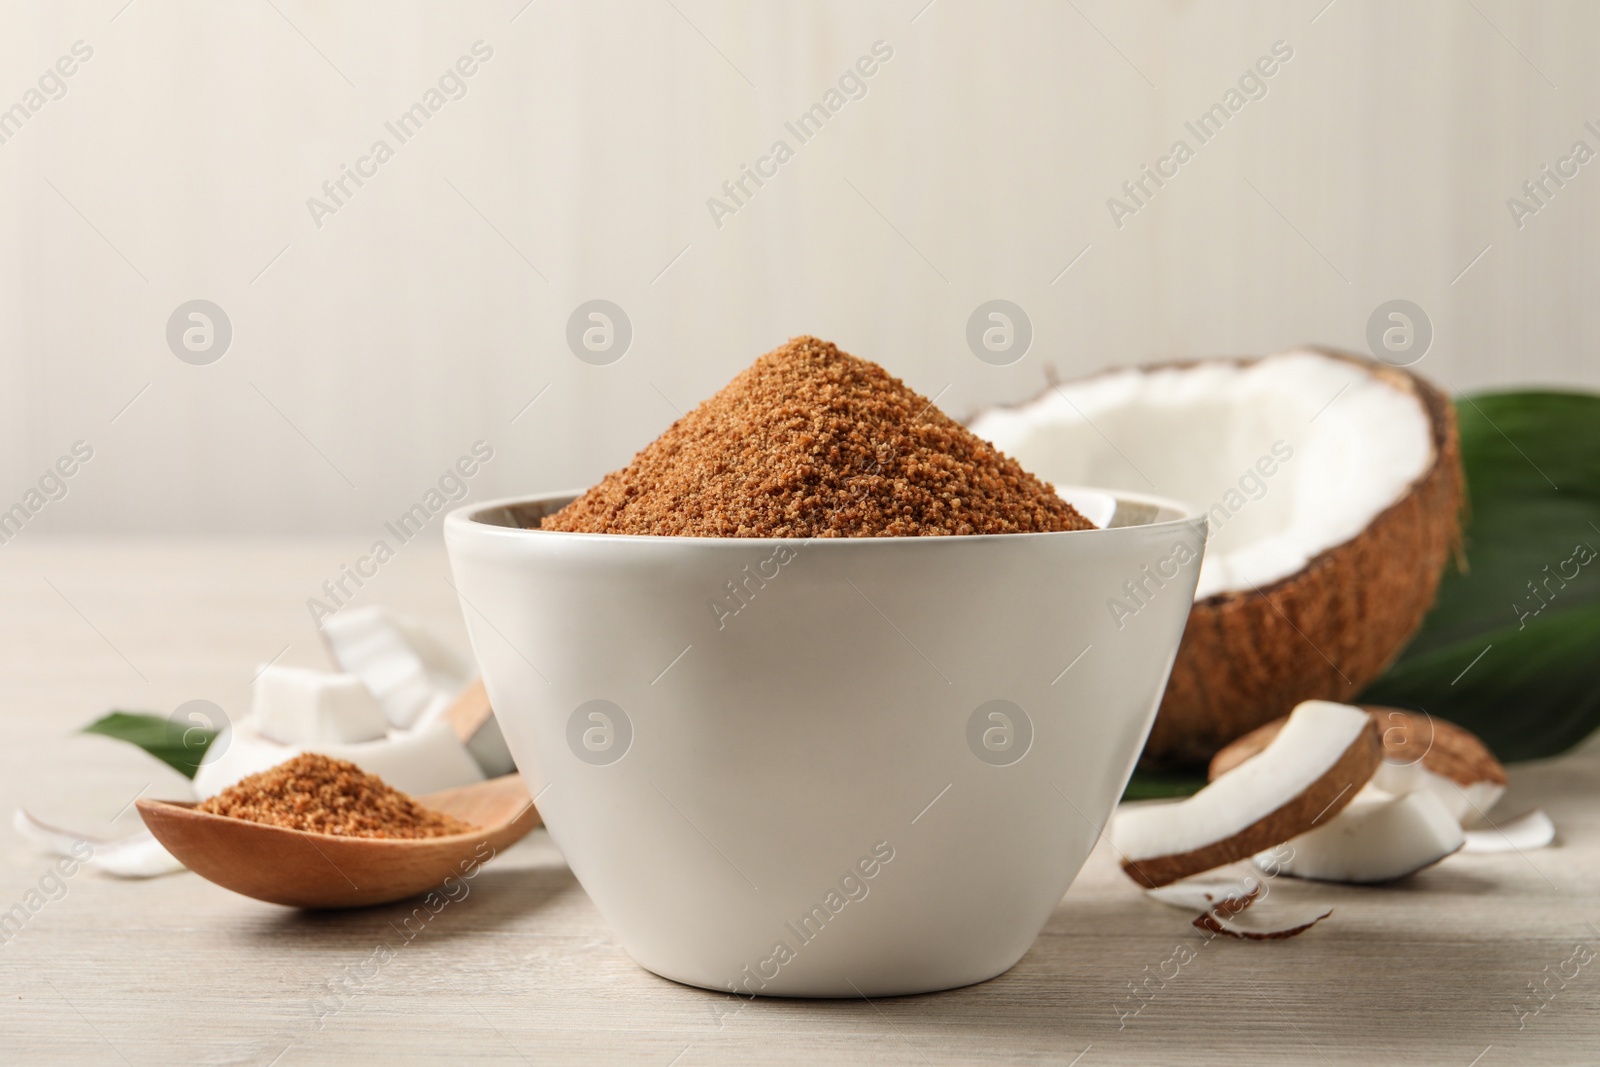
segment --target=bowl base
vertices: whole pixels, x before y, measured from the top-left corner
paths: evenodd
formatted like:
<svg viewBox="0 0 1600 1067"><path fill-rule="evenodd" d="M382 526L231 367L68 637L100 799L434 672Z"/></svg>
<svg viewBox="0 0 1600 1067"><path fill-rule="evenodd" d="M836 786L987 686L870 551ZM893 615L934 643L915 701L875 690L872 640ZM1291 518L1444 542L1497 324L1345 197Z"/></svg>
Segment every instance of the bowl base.
<svg viewBox="0 0 1600 1067"><path fill-rule="evenodd" d="M939 993L979 984L996 978L1012 969L1021 959L1020 955L998 968L988 967L972 971L936 976L907 974L861 982L842 976L810 981L783 981L783 976L767 982L764 988L753 991L730 988L726 983L719 985L710 979L692 977L668 967L651 966L631 957L644 970L675 983L747 999L763 998L782 999L870 999Z"/></svg>

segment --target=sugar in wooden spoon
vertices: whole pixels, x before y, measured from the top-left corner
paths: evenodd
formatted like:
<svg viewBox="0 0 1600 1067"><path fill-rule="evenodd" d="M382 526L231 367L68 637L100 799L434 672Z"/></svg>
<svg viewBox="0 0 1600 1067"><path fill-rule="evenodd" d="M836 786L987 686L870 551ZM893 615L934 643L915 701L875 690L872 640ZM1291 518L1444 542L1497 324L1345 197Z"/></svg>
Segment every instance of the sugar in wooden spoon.
<svg viewBox="0 0 1600 1067"><path fill-rule="evenodd" d="M404 899L440 884L447 876L465 874L539 825L539 816L518 774L411 799L345 762L307 754L241 782L203 804L140 799L137 807L151 833L183 864L212 882L254 898L291 907L332 908L369 905ZM462 695L461 704L488 704L478 684Z"/></svg>

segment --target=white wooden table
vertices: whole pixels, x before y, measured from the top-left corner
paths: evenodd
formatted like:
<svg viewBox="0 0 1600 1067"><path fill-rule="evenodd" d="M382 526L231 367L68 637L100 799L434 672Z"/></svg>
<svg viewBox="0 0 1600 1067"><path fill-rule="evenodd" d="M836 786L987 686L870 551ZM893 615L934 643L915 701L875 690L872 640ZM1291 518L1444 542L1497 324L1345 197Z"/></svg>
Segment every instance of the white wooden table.
<svg viewBox="0 0 1600 1067"><path fill-rule="evenodd" d="M1279 880L1274 899L1331 902L1336 913L1305 937L1282 943L1205 942L1184 915L1144 899L1100 846L1023 962L995 981L951 993L871 1002L742 1001L673 984L639 969L622 951L542 830L493 863L410 942L395 925L411 904L340 914L297 913L235 896L187 873L138 883L81 871L0 949L0 1063L182 1064L630 1062L661 1065L842 1062L887 1063L1435 1063L1439 1064L1600 1063L1600 957L1570 976L1575 945L1600 953L1600 745L1572 757L1514 769L1504 811L1543 805L1560 829L1559 847L1528 854L1457 856L1400 887L1349 889ZM74 731L112 706L166 712L194 697L242 711L257 664L281 654L283 663L323 664L305 603L365 542L53 542L26 534L0 548L0 731L0 809L26 804L41 817L107 836L136 829L135 795L181 795L182 779L132 747ZM361 594L424 616L466 646L440 548L408 545ZM38 889L51 862L5 827L0 830L0 910ZM1195 953L1135 1014L1131 985L1165 970L1181 944ZM1535 1006L1528 983L1550 979L1542 1010L1519 1019ZM387 944L393 958L369 962Z"/></svg>

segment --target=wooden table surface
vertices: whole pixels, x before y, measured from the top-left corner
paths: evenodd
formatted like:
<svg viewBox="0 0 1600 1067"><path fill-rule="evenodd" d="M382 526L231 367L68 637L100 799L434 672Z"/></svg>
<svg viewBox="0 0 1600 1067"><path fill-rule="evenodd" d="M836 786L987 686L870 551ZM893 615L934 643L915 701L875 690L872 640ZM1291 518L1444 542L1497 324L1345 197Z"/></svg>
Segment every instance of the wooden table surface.
<svg viewBox="0 0 1600 1067"><path fill-rule="evenodd" d="M1281 943L1206 942L1181 913L1149 901L1119 873L1102 843L1022 963L996 980L950 993L864 1002L744 1001L666 982L638 968L619 947L543 830L500 857L409 941L397 926L412 904L338 914L300 913L240 898L187 873L139 882L79 871L0 950L0 1063L181 1064L621 1062L666 1065L842 1062L888 1064L963 1063L1432 1063L1457 1065L1600 1063L1600 744L1570 757L1516 768L1502 812L1544 806L1559 828L1558 847L1526 854L1458 855L1398 887L1344 888L1279 879L1271 902L1327 902L1335 914L1307 936ZM25 534L0 548L0 670L0 804L107 837L137 829L134 796L182 795L182 779L138 750L75 730L112 707L167 711L198 697L242 713L260 662L324 665L305 601L365 547L362 539L288 542L51 541ZM407 545L361 595L417 614L466 647L441 548ZM10 830L0 828L0 911L38 889L51 861ZM1131 985L1174 968L1173 957L1188 961L1136 1001Z"/></svg>

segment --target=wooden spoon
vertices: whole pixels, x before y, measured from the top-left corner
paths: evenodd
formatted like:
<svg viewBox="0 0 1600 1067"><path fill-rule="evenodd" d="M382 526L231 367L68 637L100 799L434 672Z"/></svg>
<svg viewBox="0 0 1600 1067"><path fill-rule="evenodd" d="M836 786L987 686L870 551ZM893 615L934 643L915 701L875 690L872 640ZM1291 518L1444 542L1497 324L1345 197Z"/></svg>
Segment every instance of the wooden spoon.
<svg viewBox="0 0 1600 1067"><path fill-rule="evenodd" d="M472 873L474 868L542 823L518 773L415 798L421 804L480 827L478 831L435 838L399 839L344 837L296 830L200 812L194 803L140 799L136 805L148 829L185 866L218 885L256 899L287 906L307 908L345 908L386 903L414 896L438 885L448 876Z"/></svg>

